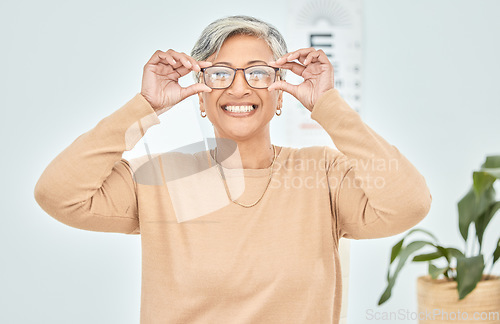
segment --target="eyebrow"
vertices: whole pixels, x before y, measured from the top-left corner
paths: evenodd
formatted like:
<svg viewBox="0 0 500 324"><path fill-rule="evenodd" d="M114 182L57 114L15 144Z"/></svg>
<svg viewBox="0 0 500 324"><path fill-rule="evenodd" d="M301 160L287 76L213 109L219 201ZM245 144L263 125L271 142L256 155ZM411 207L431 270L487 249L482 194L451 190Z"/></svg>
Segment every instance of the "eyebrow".
<svg viewBox="0 0 500 324"><path fill-rule="evenodd" d="M247 62L246 65L250 65L256 63L263 63L267 65L267 62L266 62L262 60L254 60ZM213 63L213 65L220 64L228 65L229 66L234 66L229 62L215 62L217 63Z"/></svg>

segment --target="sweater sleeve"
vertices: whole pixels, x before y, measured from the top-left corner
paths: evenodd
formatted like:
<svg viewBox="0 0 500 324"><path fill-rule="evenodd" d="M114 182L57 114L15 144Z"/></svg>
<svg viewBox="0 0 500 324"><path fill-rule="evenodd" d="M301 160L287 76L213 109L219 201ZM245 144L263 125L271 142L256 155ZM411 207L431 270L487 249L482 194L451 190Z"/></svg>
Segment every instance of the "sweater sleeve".
<svg viewBox="0 0 500 324"><path fill-rule="evenodd" d="M396 147L390 144L363 122L358 113L347 104L336 89L331 89L321 97L313 108L311 118L317 121L327 132L340 152L328 166L327 172L332 206L334 233L337 240L343 237L356 239L379 238L398 234L416 225L429 213L432 197L424 178L417 170L399 151Z"/></svg>
<svg viewBox="0 0 500 324"><path fill-rule="evenodd" d="M94 128L78 137L65 149L50 162L35 185L34 194L35 199L45 212L64 224L81 229L95 231L134 234L140 234L136 193L136 184L133 179L132 170L127 160L122 158L123 151L131 150L144 135L148 128L161 122L154 110L143 96L139 92L122 107L100 121Z"/></svg>

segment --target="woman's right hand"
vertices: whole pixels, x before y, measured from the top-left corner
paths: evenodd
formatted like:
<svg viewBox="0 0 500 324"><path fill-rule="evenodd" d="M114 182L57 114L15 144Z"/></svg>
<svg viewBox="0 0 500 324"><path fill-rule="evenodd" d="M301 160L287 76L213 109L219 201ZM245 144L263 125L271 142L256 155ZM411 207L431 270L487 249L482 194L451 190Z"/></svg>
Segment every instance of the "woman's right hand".
<svg viewBox="0 0 500 324"><path fill-rule="evenodd" d="M203 83L197 83L184 88L179 85L178 79L192 71L199 72L201 68L211 66L212 62L202 61L196 61L191 57L184 53L180 53L170 49L165 52L157 50L144 67L142 82L141 93L146 100L147 100L158 115L166 111L179 102L192 95L201 92L209 92L213 90Z"/></svg>

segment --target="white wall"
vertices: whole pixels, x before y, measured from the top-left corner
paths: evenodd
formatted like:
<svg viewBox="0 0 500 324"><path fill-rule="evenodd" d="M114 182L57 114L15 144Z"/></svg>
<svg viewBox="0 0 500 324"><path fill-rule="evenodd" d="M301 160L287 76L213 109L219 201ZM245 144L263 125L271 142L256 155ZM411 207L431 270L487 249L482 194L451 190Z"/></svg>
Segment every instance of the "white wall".
<svg viewBox="0 0 500 324"><path fill-rule="evenodd" d="M480 166L486 154L500 154L500 128L498 123L500 115L499 79L500 71L500 23L498 16L500 9L500 1L382 1L365 1L365 48L364 119L378 132L396 146L413 162L425 177L433 196L433 203L429 216L418 226L435 232L442 243L462 248L463 244L459 234L456 203L467 191L472 182L472 171ZM415 278L427 272L427 265L412 265L403 269L391 299L379 309L374 306L386 286L384 281L391 247L399 240L394 237L380 240L353 242L351 268L350 323L364 323L367 308L382 312L405 310L417 311ZM500 216L496 215L496 222L491 224L485 238L488 253L499 238ZM404 323L401 321L384 321L384 323ZM500 271L498 264L495 268L497 275Z"/></svg>
<svg viewBox="0 0 500 324"><path fill-rule="evenodd" d="M176 2L164 1L26 1L3 1L0 5L0 33L2 41L0 56L0 81L2 120L4 185L2 189L1 213L3 222L0 249L3 261L0 270L0 323L138 323L140 296L140 237L78 230L59 223L43 212L33 198L34 185L47 164L79 135L88 130L139 92L143 66L155 50L172 48L188 53L203 28L214 19L231 14L250 14L272 23L281 30L285 29L286 1L209 2L203 1ZM364 119L369 125L397 147L412 161L426 178L434 199L430 214L420 225L438 234L443 243L461 246L457 228L456 203L471 183L470 171L479 166L486 154L500 154L499 128L500 106L499 88L500 26L500 2L492 0L470 1L459 0L421 1L397 0L365 0ZM397 236L384 239L352 242L349 314L350 323L365 323L367 309L378 311L416 310L415 278L425 273L426 267L413 265L404 270L391 299L384 307L377 308L376 303L384 288L390 247L397 241ZM166 139L152 149L169 149L201 138L193 102L187 101L160 117L163 127L153 127L147 136ZM273 131L273 141L284 143L279 125ZM499 232L490 229L486 243L492 245ZM498 216L493 226L498 227L500 220Z"/></svg>

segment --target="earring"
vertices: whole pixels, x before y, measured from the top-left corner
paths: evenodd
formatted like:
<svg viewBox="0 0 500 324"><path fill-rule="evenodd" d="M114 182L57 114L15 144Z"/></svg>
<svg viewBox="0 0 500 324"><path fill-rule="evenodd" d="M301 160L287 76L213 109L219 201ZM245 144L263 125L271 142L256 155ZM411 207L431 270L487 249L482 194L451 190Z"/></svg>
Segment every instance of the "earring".
<svg viewBox="0 0 500 324"><path fill-rule="evenodd" d="M276 115L279 116L281 115L281 107L278 107L277 112L276 110Z"/></svg>
<svg viewBox="0 0 500 324"><path fill-rule="evenodd" d="M205 118L206 117L206 112L204 111L200 111L200 114L202 118ZM203 114L204 112L205 114Z"/></svg>

